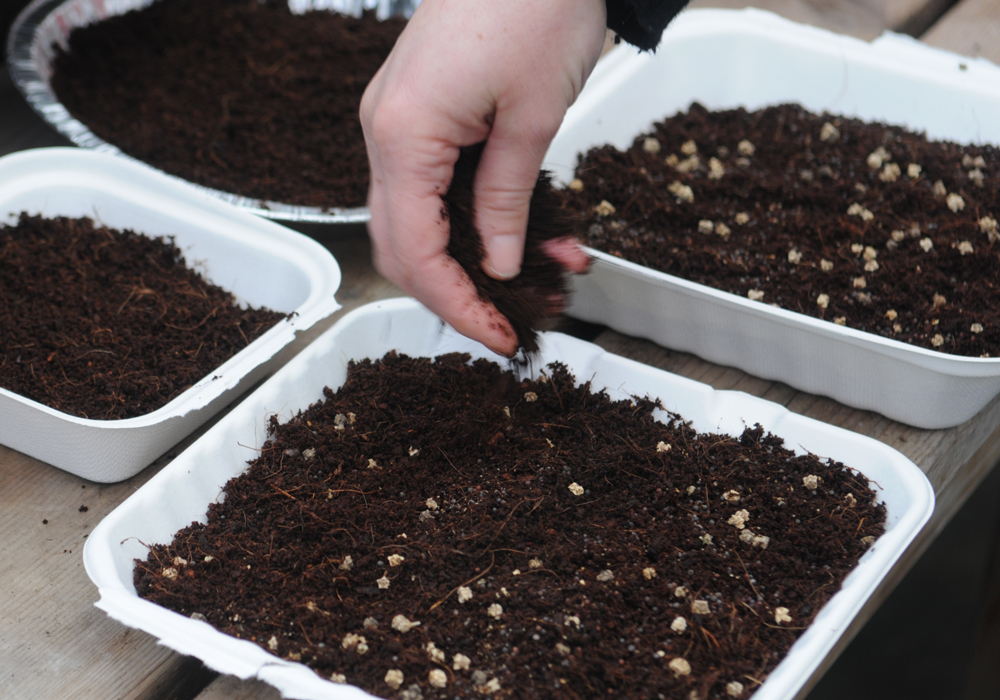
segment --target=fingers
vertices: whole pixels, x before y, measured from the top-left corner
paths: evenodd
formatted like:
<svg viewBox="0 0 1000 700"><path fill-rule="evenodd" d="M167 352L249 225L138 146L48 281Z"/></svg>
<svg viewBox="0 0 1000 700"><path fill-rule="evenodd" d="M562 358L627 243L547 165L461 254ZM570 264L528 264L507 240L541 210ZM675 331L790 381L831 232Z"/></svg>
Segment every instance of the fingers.
<svg viewBox="0 0 1000 700"><path fill-rule="evenodd" d="M560 123L562 110L547 118L544 110L535 111L534 120L522 120L518 109L507 111L498 110L491 133L483 152L474 183L474 197L476 209L476 222L483 239L485 251L483 266L485 272L496 279L505 280L518 276L521 268L530 202L546 150Z"/></svg>
<svg viewBox="0 0 1000 700"><path fill-rule="evenodd" d="M542 247L546 254L553 258L569 271L575 274L582 274L588 270L592 260L581 247L577 240L569 237L548 240L543 243Z"/></svg>

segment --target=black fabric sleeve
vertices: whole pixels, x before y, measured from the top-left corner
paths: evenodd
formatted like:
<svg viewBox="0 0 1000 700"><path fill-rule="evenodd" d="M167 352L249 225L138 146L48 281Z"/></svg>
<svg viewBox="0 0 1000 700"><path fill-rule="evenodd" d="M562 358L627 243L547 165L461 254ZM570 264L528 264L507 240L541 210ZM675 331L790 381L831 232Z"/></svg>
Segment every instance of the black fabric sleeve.
<svg viewBox="0 0 1000 700"><path fill-rule="evenodd" d="M608 28L617 33L620 38L642 50L654 50L659 43L662 33L671 20L686 6L688 0L606 0Z"/></svg>

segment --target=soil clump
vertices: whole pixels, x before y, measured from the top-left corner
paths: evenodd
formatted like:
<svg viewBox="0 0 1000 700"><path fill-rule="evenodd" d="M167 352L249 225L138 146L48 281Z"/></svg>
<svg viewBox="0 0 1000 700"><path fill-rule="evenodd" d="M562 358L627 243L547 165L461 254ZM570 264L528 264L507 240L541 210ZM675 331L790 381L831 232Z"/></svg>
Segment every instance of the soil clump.
<svg viewBox="0 0 1000 700"><path fill-rule="evenodd" d="M445 215L450 223L449 255L461 265L474 284L481 298L492 303L510 322L517 336L519 348L529 354L538 351L537 332L546 319L556 316L562 310L569 288L568 271L544 250L544 242L559 238L574 238L579 226L574 212L564 206L559 193L553 188L550 173L541 171L531 198L521 272L517 277L502 282L483 272L482 265L485 254L482 238L475 224L475 212L473 192L475 177L484 143L461 149L448 192L443 198Z"/></svg>

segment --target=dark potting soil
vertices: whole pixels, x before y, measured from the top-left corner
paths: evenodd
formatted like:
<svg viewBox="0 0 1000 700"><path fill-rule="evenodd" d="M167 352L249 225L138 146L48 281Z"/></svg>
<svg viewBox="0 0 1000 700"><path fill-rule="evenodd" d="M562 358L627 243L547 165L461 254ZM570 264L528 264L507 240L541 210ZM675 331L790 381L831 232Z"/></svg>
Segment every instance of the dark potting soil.
<svg viewBox="0 0 1000 700"><path fill-rule="evenodd" d="M368 163L358 112L363 91L388 54L406 22L395 18L379 23L370 12L360 20L321 10L293 16L284 1L250 2L243 0L160 0L145 8L111 18L71 32L68 52L58 52L51 84L60 102L95 134L132 156L169 173L201 185L257 199L324 208L364 206L367 197Z"/></svg>
<svg viewBox="0 0 1000 700"><path fill-rule="evenodd" d="M448 252L465 270L482 298L493 303L499 312L507 318L516 334L519 348L530 354L538 350L537 331L546 319L556 316L562 309L569 287L566 269L544 251L543 244L551 239L575 237L578 219L563 204L560 194L553 188L550 174L544 170L540 174L531 198L521 273L511 280L499 281L486 274L481 267L485 254L482 238L475 224L473 186L484 143L462 149L455 165L453 179L443 200L450 225Z"/></svg>
<svg viewBox="0 0 1000 700"><path fill-rule="evenodd" d="M345 385L286 424L271 423L272 435L245 473L227 483L223 502L209 504L206 524L194 523L135 563L134 580L140 596L310 667L323 676L390 698L746 698L764 680L884 528L885 506L875 504L865 478L839 463L793 453L756 425L738 437L697 433L676 416L654 421L655 399L614 400L575 383L564 367L551 365L544 380L522 382L492 363L455 354L430 360L393 355L351 364Z"/></svg>
<svg viewBox="0 0 1000 700"><path fill-rule="evenodd" d="M0 226L0 376L0 387L65 413L91 419L109 420L136 417L161 407L237 353L286 316L267 309L240 308L233 296L185 266L185 259L171 241L95 225L93 220L22 215L16 225Z"/></svg>
<svg viewBox="0 0 1000 700"><path fill-rule="evenodd" d="M563 190L567 203L588 219L582 233L587 245L648 267L739 295L921 347L964 356L1000 357L1000 149L932 141L900 127L811 113L796 105L783 105L752 112L741 110L710 112L698 105L658 124L623 153L608 145L582 155L573 187Z"/></svg>

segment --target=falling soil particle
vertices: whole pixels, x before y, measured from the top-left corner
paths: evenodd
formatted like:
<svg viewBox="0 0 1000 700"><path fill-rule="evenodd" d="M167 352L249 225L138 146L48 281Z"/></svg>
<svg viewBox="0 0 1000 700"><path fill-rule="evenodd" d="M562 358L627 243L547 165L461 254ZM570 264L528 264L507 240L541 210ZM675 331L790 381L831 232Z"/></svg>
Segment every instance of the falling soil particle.
<svg viewBox="0 0 1000 700"><path fill-rule="evenodd" d="M655 125L651 133L638 136L626 152L607 145L583 154L575 175L580 185L562 191L567 202L586 218L582 233L587 245L638 264L739 295L921 347L972 357L1000 357L1000 239L992 228L1000 210L1000 150L993 146L933 142L904 128L810 113L796 105L782 105L748 113L744 109L712 112L696 104L686 111ZM676 155L687 141L696 140L700 152L718 154L725 175L715 179L705 165L683 173L643 147L647 138L657 138L664 153ZM727 237L698 232L700 221L724 222L731 231ZM613 216L594 215L594 206L605 200L617 209ZM899 176L882 177L887 163L900 166ZM949 302L935 311L932 298L943 293ZM895 323L885 317L889 309L899 314ZM691 196L678 199L680 188L688 188ZM982 326L981 333L970 332L973 322ZM941 323L933 329L931 312Z"/></svg>
<svg viewBox="0 0 1000 700"><path fill-rule="evenodd" d="M209 504L206 523L193 523L135 563L134 580L140 596L311 667L324 678L337 678L383 698L475 698L489 690L494 698L643 697L722 697L733 679L763 681L884 529L885 507L875 503L865 477L839 463L792 452L758 425L737 436L698 434L676 415L654 420L657 401L641 398L613 402L553 363L547 381L520 380L492 363L455 354L420 360L391 353L382 359L352 362L345 385L283 425L272 419L270 437L248 469L225 486L223 500ZM750 523L773 537L766 550L744 544L726 521L737 509L721 496L738 489ZM681 631L676 620L693 606L673 593L681 585L691 591L696 609ZM813 493L796 487L809 473L823 477L823 488ZM358 418L347 430L336 430L334 417L351 411ZM366 653L341 643L349 635L364 635ZM174 578L163 575L178 556L187 561ZM795 624L774 624L777 608L785 608ZM446 687L428 673L439 666L448 670ZM432 518L420 518L430 497L439 504ZM589 496L574 496L569 485L586 485ZM385 590L373 583L381 575L393 581ZM298 455L307 447L317 452L308 463ZM406 557L397 567L387 563L393 553ZM522 402L525 391L537 393L537 402ZM366 469L372 457L384 468ZM661 440L675 449L656 451Z"/></svg>

